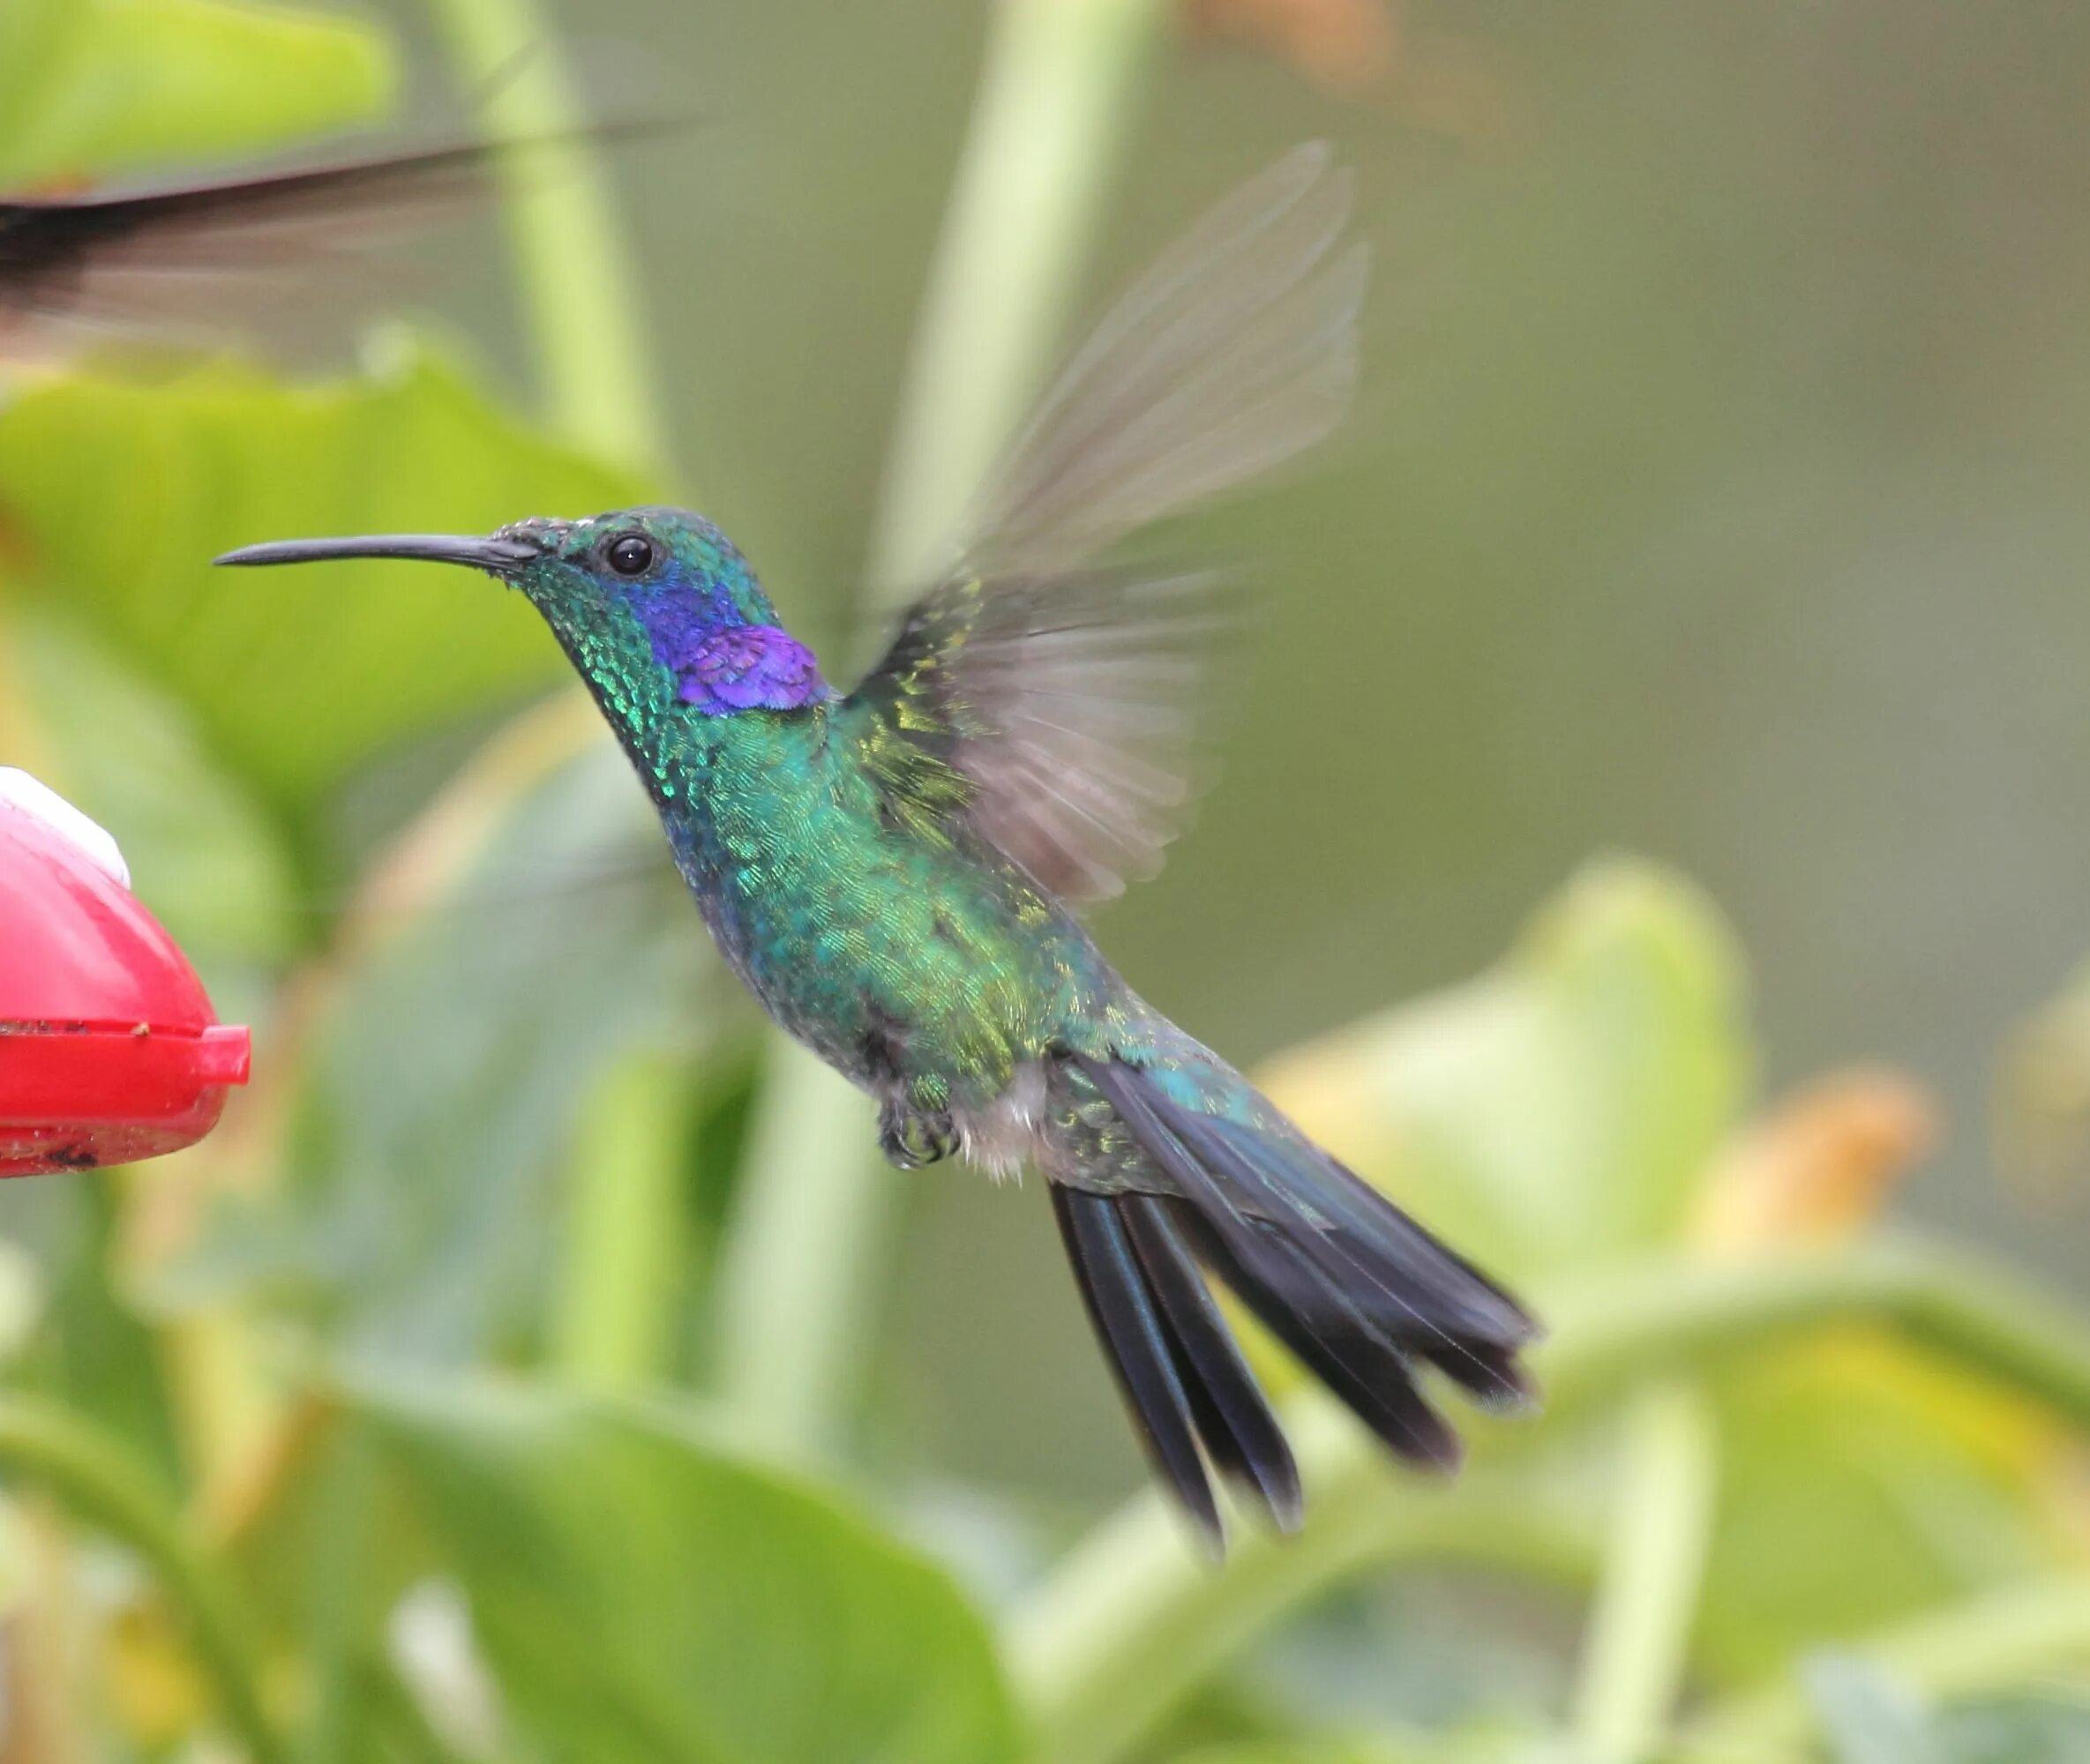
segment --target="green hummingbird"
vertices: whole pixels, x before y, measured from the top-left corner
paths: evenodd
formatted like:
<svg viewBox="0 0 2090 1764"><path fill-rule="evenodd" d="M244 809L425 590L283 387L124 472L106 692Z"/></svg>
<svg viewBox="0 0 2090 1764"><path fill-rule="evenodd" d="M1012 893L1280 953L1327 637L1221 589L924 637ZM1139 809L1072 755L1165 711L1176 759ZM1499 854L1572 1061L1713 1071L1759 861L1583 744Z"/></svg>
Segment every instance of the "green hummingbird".
<svg viewBox="0 0 2090 1764"><path fill-rule="evenodd" d="M1099 951L1075 910L1154 868L1187 796L1180 764L1195 646L1210 620L1204 579L1114 567L1098 560L1132 530L1290 457L1335 425L1354 381L1364 257L1346 241L1350 181L1319 146L1297 150L1225 201L1131 288L1066 369L993 480L955 562L909 609L885 658L846 694L829 686L811 652L784 629L742 553L707 519L667 507L518 522L486 537L382 536L260 543L217 560L242 565L374 556L476 567L522 592L551 627L649 791L678 863L725 960L776 1021L878 1100L881 1148L902 1168L960 1153L999 1175L1031 1163L1045 1178L1077 1284L1156 1471L1217 1546L1224 1541L1211 1476L1225 1477L1284 1529L1301 1520L1294 1457L1206 1283L1215 1276L1397 1454L1450 1467L1459 1441L1420 1387L1426 1364L1484 1401L1530 1394L1517 1357L1536 1325L1512 1297L1309 1140L1239 1073L1136 995Z"/></svg>

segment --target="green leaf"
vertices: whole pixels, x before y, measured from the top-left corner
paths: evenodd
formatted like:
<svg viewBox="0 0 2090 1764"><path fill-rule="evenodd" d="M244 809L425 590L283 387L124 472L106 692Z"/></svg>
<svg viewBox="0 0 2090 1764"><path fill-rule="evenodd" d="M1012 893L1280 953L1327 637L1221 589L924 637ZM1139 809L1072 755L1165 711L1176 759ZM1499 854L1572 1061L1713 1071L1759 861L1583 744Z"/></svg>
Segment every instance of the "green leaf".
<svg viewBox="0 0 2090 1764"><path fill-rule="evenodd" d="M428 1519L470 1601L477 1641L502 1690L509 1720L550 1756L610 1764L998 1764L1018 1756L1017 1727L985 1624L943 1573L821 1493L722 1454L669 1411L528 1389L360 1383L349 1391Z"/></svg>
<svg viewBox="0 0 2090 1764"><path fill-rule="evenodd" d="M397 78L388 40L373 25L339 14L213 0L9 0L0 10L0 189L23 189L176 160L251 150L373 119L389 104Z"/></svg>
<svg viewBox="0 0 2090 1764"><path fill-rule="evenodd" d="M1177 1764L1433 1764L1436 1759L1450 1755L1428 1746L1302 1742L1263 1744L1197 1751L1177 1760Z"/></svg>
<svg viewBox="0 0 2090 1764"><path fill-rule="evenodd" d="M1945 1764L1944 1754L1937 1743L1929 1713L1914 1694L1882 1671L1855 1659L1825 1655L1809 1663L1805 1674L1810 1694L1838 1764Z"/></svg>
<svg viewBox="0 0 2090 1764"><path fill-rule="evenodd" d="M2090 1705L2081 1691L2073 1704L2052 1698L2015 1697L1933 1710L1896 1675L1854 1656L1826 1654L1808 1663L1804 1674L1809 1693L1836 1764L2079 1764L2090 1755Z"/></svg>
<svg viewBox="0 0 2090 1764"><path fill-rule="evenodd" d="M2076 1685L2071 1698L2024 1696L1971 1704L1945 1710L1938 1720L1949 1764L2083 1764L2090 1756L2090 1679Z"/></svg>
<svg viewBox="0 0 2090 1764"><path fill-rule="evenodd" d="M296 945L291 867L276 831L236 781L227 777L202 748L187 709L109 658L89 637L41 613L20 621L11 635L19 645L18 673L27 703L15 708L35 718L30 739L44 780L116 834L125 856L135 890L206 973L232 963L258 966L282 959Z"/></svg>
<svg viewBox="0 0 2090 1764"><path fill-rule="evenodd" d="M131 667L184 699L215 755L287 811L303 808L377 748L558 676L565 666L528 605L468 572L357 563L272 571L213 570L211 557L236 544L267 538L400 530L483 531L530 513L588 513L642 499L638 484L538 437L486 403L457 372L419 350L401 351L362 377L300 389L233 364L216 363L157 386L83 375L32 387L0 414L0 617L12 595L59 606Z"/></svg>
<svg viewBox="0 0 2090 1764"><path fill-rule="evenodd" d="M45 1285L46 1297L35 1330L8 1365L9 1382L47 1394L79 1415L122 1437L129 1446L172 1481L180 1460L161 1360L153 1336L117 1289L114 1275L119 1232L116 1194L108 1185L14 1180L0 1185L0 1237L27 1252Z"/></svg>
<svg viewBox="0 0 2090 1764"><path fill-rule="evenodd" d="M2080 1439L2041 1410L1912 1347L1869 1332L1849 1330L1734 1365L1710 1382L1724 1444L1719 1507L1697 1626L1704 1666L1736 1686L1776 1671L1804 1648L1880 1632L2016 1578L2086 1560L2084 1546L2071 1537L2068 1470Z"/></svg>
<svg viewBox="0 0 2090 1764"><path fill-rule="evenodd" d="M1591 1764L1563 1743L1508 1727L1491 1724L1477 1729L1349 1742L1327 1740L1259 1744L1197 1751L1174 1764Z"/></svg>
<svg viewBox="0 0 2090 1764"><path fill-rule="evenodd" d="M2051 1197L2057 1206L2082 1190L2090 1174L2090 967L2071 975L2057 995L2022 1022L2004 1045L1997 1061L1993 1095L1997 1155L2005 1171L2041 1198Z"/></svg>
<svg viewBox="0 0 2090 1764"><path fill-rule="evenodd" d="M1440 998L1379 1015L1286 1056L1266 1073L1274 1095L1313 1133L1496 1274L1521 1280L1557 1268L1584 1269L1677 1236L1742 1095L1751 1066L1742 963L1730 931L1704 896L1679 877L1651 865L1615 860L1590 868L1544 910L1497 970Z"/></svg>

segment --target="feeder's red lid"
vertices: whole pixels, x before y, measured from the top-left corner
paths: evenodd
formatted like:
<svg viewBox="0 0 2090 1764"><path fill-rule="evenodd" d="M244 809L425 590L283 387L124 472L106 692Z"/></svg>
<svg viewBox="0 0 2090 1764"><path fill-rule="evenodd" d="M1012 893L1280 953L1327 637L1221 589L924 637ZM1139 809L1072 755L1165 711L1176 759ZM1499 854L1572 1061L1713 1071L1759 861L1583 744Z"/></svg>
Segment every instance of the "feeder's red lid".
<svg viewBox="0 0 2090 1764"><path fill-rule="evenodd" d="M180 1148L207 1134L221 1112L227 1087L248 1081L249 1031L219 1025L202 984L179 948L131 892L120 855L106 833L25 774L0 767L0 1177L127 1162Z"/></svg>

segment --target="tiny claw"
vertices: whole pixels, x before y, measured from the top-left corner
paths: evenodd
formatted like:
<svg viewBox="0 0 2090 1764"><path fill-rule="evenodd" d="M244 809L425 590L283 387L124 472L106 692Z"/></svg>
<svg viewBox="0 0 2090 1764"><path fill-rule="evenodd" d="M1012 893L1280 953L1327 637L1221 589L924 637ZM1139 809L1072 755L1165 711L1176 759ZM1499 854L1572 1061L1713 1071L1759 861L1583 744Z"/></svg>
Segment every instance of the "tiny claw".
<svg viewBox="0 0 2090 1764"><path fill-rule="evenodd" d="M888 1101L880 1108L879 1134L880 1149L889 1162L903 1170L918 1169L950 1157L958 1148L958 1133L948 1113L921 1113Z"/></svg>

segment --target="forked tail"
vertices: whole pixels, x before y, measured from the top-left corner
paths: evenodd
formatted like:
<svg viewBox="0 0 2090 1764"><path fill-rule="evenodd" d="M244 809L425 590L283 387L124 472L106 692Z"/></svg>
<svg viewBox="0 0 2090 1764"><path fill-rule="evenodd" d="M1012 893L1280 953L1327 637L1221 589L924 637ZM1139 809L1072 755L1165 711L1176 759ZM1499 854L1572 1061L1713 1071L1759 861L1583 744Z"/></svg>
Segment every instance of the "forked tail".
<svg viewBox="0 0 2090 1764"><path fill-rule="evenodd" d="M1106 1190L1052 1183L1055 1210L1083 1298L1157 1470L1216 1543L1222 1534L1206 1465L1236 1484L1287 1530L1300 1518L1299 1476L1289 1447L1198 1270L1220 1278L1264 1325L1398 1455L1448 1469L1461 1457L1458 1437L1418 1387L1418 1369L1427 1362L1484 1403L1522 1403L1532 1392L1517 1357L1539 1330L1515 1300L1352 1172L1311 1143L1242 1080L1219 1067L1202 1075L1224 1080L1224 1094L1170 1083L1171 1073L1124 1061L1073 1057L1068 1080L1106 1101L1148 1165Z"/></svg>

